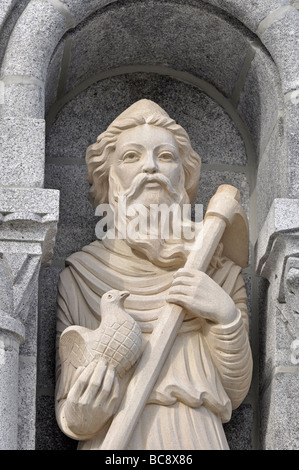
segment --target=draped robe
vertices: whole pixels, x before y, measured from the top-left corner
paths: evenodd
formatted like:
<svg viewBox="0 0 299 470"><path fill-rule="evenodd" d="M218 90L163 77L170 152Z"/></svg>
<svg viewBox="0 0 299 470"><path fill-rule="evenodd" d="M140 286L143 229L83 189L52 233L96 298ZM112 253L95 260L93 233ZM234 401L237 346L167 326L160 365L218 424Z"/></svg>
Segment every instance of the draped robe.
<svg viewBox="0 0 299 470"><path fill-rule="evenodd" d="M245 397L250 385L252 370L252 360L248 337L248 320L245 288L241 273L241 268L226 258L213 258L207 272L234 300L238 313L236 320L228 325L222 325L201 319L185 311L185 319L166 360L129 443L128 449L228 449L222 423L229 421L232 409L238 407ZM165 300L177 269L157 267L144 257L138 255L122 240L104 240L94 242L67 258L67 266L61 274L59 284L57 322L56 418L62 431L70 437L79 440L78 449L99 449L113 417L94 435L77 436L68 428L64 415L64 405L72 382L71 371L66 370L62 384L61 377L61 365L58 352L59 337L64 329L71 325L78 325L93 329L99 326L101 319L99 306L101 296L110 289L128 290L130 295L125 302L126 311L140 324L144 343L146 343L165 304ZM124 392L133 372L133 368L121 382L121 396Z"/></svg>

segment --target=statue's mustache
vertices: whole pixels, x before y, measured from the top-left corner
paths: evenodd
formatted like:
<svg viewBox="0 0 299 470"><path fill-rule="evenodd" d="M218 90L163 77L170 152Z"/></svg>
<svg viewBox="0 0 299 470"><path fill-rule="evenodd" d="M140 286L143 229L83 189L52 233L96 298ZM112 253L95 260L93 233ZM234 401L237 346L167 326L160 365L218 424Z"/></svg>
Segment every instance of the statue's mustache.
<svg viewBox="0 0 299 470"><path fill-rule="evenodd" d="M137 175L136 175L130 187L123 195L124 197L129 198L133 197L145 184L150 183L158 183L168 192L172 199L179 203L181 199L177 191L173 186L169 178L162 174L152 174L142 173Z"/></svg>

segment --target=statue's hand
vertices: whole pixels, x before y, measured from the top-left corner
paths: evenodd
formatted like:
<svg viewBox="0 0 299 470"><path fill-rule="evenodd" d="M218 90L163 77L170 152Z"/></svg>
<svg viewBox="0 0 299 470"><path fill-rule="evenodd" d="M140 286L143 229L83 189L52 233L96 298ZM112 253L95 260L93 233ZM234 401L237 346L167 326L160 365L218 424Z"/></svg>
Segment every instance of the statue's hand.
<svg viewBox="0 0 299 470"><path fill-rule="evenodd" d="M192 314L223 325L228 324L235 320L237 315L237 309L232 299L220 286L205 273L192 269L183 268L178 270L174 276L174 280L170 289L169 294L166 299L169 302L174 303L179 305Z"/></svg>
<svg viewBox="0 0 299 470"><path fill-rule="evenodd" d="M91 362L82 372L70 390L65 403L65 418L69 429L77 435L93 435L101 429L101 428L113 414L115 411L115 405L117 401L119 393L119 382L113 369L100 360Z"/></svg>

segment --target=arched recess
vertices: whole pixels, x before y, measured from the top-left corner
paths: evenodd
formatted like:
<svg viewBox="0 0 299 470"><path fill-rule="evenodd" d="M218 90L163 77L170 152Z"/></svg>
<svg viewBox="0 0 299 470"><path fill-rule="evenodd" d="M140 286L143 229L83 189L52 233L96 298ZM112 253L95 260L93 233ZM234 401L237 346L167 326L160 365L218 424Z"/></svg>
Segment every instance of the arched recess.
<svg viewBox="0 0 299 470"><path fill-rule="evenodd" d="M298 87L293 69L290 77L285 75L284 62L291 60L288 51L280 52L280 42L271 29L274 24L298 12L289 2L263 2L263 6L254 10L238 1L134 1L128 0L118 1L32 0L19 18L9 40L1 70L1 80L3 93L2 118L6 149L10 148L10 155L3 170L7 184L19 187L43 187L44 181L46 131L44 122L47 117L47 164L46 187L54 187L55 173L68 174L70 185L76 172L83 176L83 151L109 121L117 107L121 108L129 97L106 103L105 114L93 136L87 122L95 110L81 109L76 116L76 108L85 94L110 82L109 90L114 82L120 89L116 93L121 94L125 81L148 80L156 81L149 94L163 83L171 90L171 81L178 89L188 90L201 98L197 101L190 98L188 110L168 104L186 125L192 140L206 150L217 128L201 139L195 122L204 114L196 109L196 103L205 103L207 110L219 118L221 132L231 132L235 137L234 145L222 136L229 150L224 159L222 147L214 160L204 156L203 174L218 175L213 184L237 181L237 175L244 175L244 201L250 217L252 246L275 197L288 197L293 187L292 182L284 170L290 157L287 152L288 132L284 94L288 103L292 103L294 89ZM42 270L40 286L48 288L49 296L44 295L41 301L41 321L53 331L55 279L61 267L61 259L66 253L57 249L52 270ZM57 136L55 125L60 126L67 108L73 112L74 131L81 133L85 138L79 139L75 154L66 154L52 142ZM53 390L53 360L46 367L44 362L40 383L41 389ZM257 324L253 318L252 339L257 356ZM78 239L81 235L80 226L85 225L85 218L76 220ZM40 355L45 357L53 343L42 350ZM252 267L247 272L249 286L253 272ZM256 309L254 288L251 308ZM84 212L87 207L85 202L80 207ZM89 107L91 98L83 103ZM206 103L213 103L213 109Z"/></svg>
<svg viewBox="0 0 299 470"><path fill-rule="evenodd" d="M267 147L273 128L284 116L283 93L288 94L297 88L295 67L285 67L285 63L292 61L292 56L286 48L281 47L281 38L269 33L271 26L286 15L296 19L297 10L285 2L270 2L257 9L246 8L238 2L205 2L195 1L184 3L180 1L168 2L119 2L97 1L85 2L32 0L20 17L10 37L1 69L2 85L5 95L2 113L6 133L19 124L21 133L37 135L35 145L31 142L31 149L23 160L22 171L17 173L6 165L7 179L21 186L43 186L44 138L43 121L45 114L56 99L66 98L73 89L100 73L109 74L109 70L123 66L168 66L180 73L186 72L212 85L227 98L230 107L241 119L251 138L256 154L260 157ZM274 196L286 196L293 186L281 175L279 188L273 188L273 194L267 197L267 208L263 207L259 213L264 214ZM7 122L11 117L22 120L22 124ZM275 162L280 167L285 167L280 155ZM270 49L272 56L263 48L264 43ZM121 51L121 42L125 47L125 55ZM32 178L31 166L36 169ZM286 69L291 71L286 77ZM255 103L250 102L253 95Z"/></svg>

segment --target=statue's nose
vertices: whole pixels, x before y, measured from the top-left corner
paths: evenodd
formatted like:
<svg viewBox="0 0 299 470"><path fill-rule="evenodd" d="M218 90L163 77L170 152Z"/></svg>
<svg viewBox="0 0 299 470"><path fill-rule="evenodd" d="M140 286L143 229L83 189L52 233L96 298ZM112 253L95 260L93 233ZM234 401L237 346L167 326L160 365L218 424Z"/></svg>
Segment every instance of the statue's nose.
<svg viewBox="0 0 299 470"><path fill-rule="evenodd" d="M153 174L151 173L156 173L158 170L156 160L152 152L148 152L146 156L144 157L143 172Z"/></svg>

